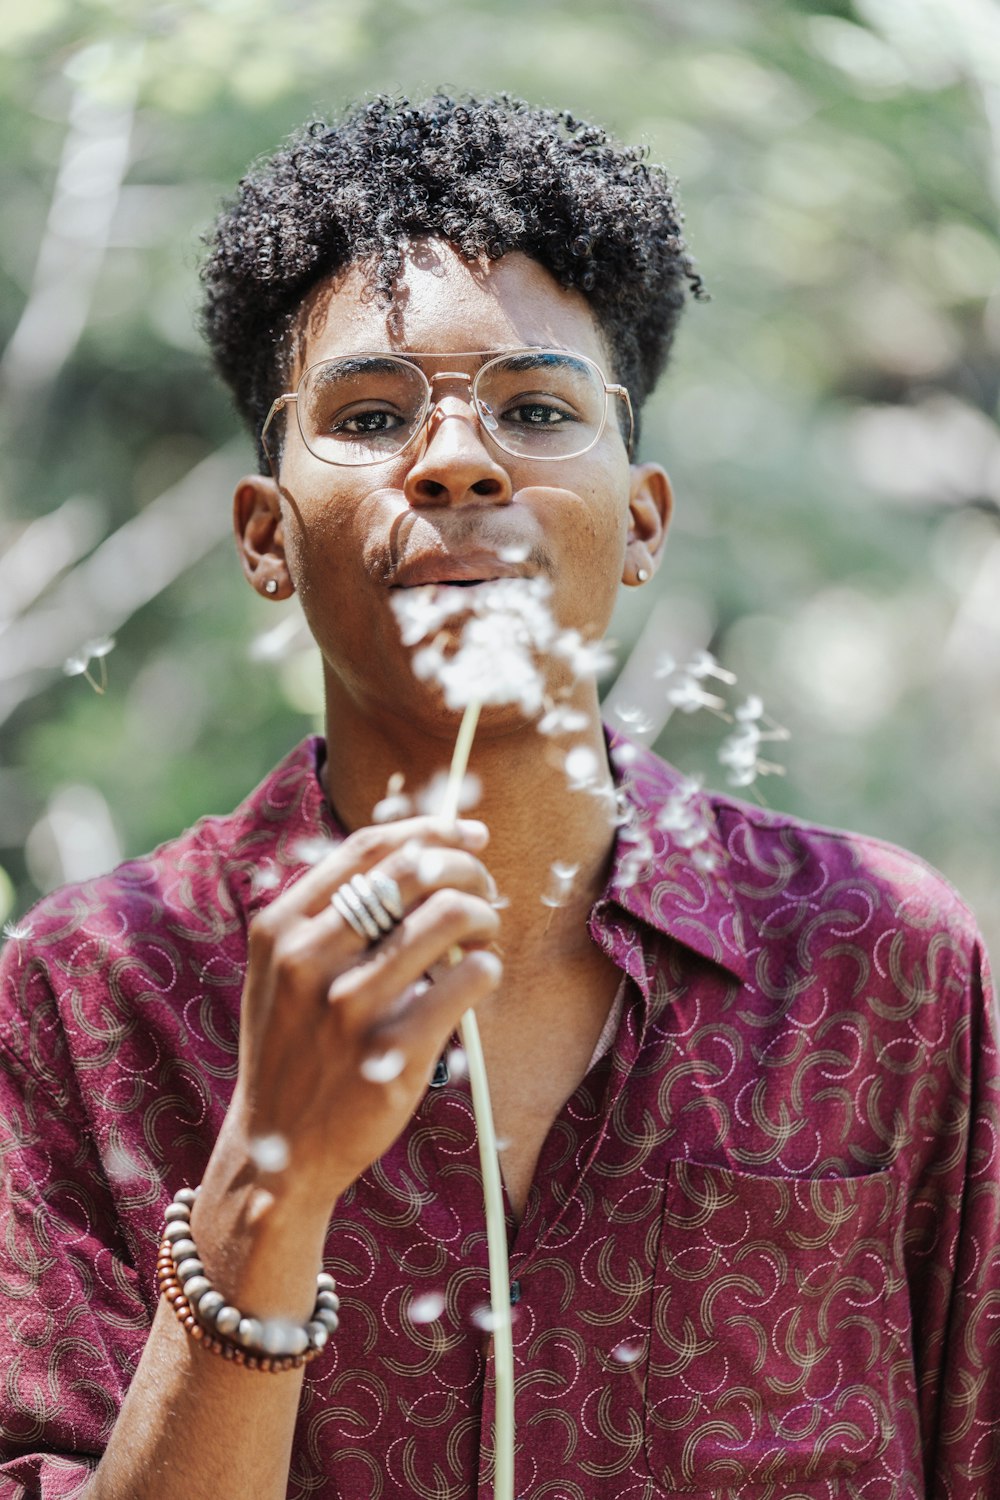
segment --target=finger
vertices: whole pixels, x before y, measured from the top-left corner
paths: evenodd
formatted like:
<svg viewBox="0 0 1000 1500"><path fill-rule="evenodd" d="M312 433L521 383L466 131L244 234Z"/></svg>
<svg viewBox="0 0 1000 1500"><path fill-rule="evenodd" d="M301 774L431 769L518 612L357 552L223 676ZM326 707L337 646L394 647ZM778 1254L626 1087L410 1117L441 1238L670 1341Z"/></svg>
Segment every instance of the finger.
<svg viewBox="0 0 1000 1500"><path fill-rule="evenodd" d="M492 903L497 897L496 885L490 872L471 854L445 846L427 845L411 839L405 846L368 871L369 876L374 868L395 883L404 914L410 912L438 889L457 889ZM385 931L368 932L362 919L351 920L353 898L347 881L335 889L311 919L314 940L329 952L331 961L365 952L372 943L384 940L389 928L386 922Z"/></svg>
<svg viewBox="0 0 1000 1500"><path fill-rule="evenodd" d="M353 874L367 870L388 854L399 849L414 838L423 838L426 842L476 850L484 848L489 838L487 826L475 820L459 820L453 824L439 818L422 817L363 829L351 835L329 855L261 910L254 918L251 930L256 930L262 948L275 943L297 918L314 915L325 907L334 890Z"/></svg>
<svg viewBox="0 0 1000 1500"><path fill-rule="evenodd" d="M390 824L376 825L356 831L302 877L272 905L286 902L289 908L311 916L321 909L335 889L355 873L364 873L413 841L419 844L460 849L475 853L485 848L490 836L486 825L476 820L459 820L453 823L436 817L418 817Z"/></svg>
<svg viewBox="0 0 1000 1500"><path fill-rule="evenodd" d="M455 946L463 948L485 946L499 937L500 919L491 906L481 898L448 887L431 893L384 941L371 948L365 962L352 965L334 977L328 989L328 1000L334 1006L343 1008L343 1019L352 1029L365 1027L390 1014L403 994Z"/></svg>
<svg viewBox="0 0 1000 1500"><path fill-rule="evenodd" d="M389 1081L392 1076L417 1068L422 1078L429 1075L447 1038L454 1032L465 1012L478 1006L497 990L503 973L502 962L494 952L484 949L473 949L466 953L460 963L435 982L424 988L402 1014L375 1024L368 1033L369 1056L373 1065L362 1071L372 1082ZM380 1059L392 1063L383 1076L378 1065Z"/></svg>
<svg viewBox="0 0 1000 1500"><path fill-rule="evenodd" d="M393 968L396 997L440 957L441 945L494 939L499 924L490 903L496 895L492 877L473 855L445 846L428 846L412 839L379 867L399 877L401 899L409 916L433 897L438 898L430 917L407 929L407 939L395 942L401 923L385 935L372 925L372 932L357 931L346 915L342 904L335 908L327 898L315 916L274 910L275 903L256 918L250 929L251 960L255 971L272 972L284 994L311 994L321 1001L337 976L358 968L360 984L382 971L372 961L390 944L397 957ZM460 893L475 901L473 908L449 906L449 898ZM381 988L376 996L379 1006L388 1003ZM433 927L443 915L444 923L436 937Z"/></svg>

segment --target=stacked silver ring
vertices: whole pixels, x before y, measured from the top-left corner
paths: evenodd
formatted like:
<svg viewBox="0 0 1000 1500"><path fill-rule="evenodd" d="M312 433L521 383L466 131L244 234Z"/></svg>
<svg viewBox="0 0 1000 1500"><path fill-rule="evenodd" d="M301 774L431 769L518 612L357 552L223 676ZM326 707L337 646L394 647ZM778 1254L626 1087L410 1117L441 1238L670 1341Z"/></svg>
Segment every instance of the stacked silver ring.
<svg viewBox="0 0 1000 1500"><path fill-rule="evenodd" d="M374 942L390 931L403 918L404 908L399 885L381 870L375 868L366 874L357 874L335 890L330 899L331 905L358 936Z"/></svg>

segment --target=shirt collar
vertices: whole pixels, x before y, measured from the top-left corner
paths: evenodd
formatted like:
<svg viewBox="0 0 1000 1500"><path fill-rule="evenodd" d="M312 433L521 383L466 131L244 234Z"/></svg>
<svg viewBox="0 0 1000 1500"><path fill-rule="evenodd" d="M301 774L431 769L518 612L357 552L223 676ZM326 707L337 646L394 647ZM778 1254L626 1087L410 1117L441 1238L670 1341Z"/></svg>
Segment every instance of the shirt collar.
<svg viewBox="0 0 1000 1500"><path fill-rule="evenodd" d="M746 984L750 977L740 912L728 875L730 858L719 832L712 800L697 785L648 750L607 729L608 748L618 796L621 821L615 846L611 873L600 904L614 903L634 918L719 965ZM278 814L280 864L285 867L282 887L318 855L305 846L341 841L345 834L326 804L319 779L326 743L315 735L300 744L250 800L256 805L265 789ZM276 891L260 892L254 905L265 905Z"/></svg>
<svg viewBox="0 0 1000 1500"><path fill-rule="evenodd" d="M728 875L730 858L719 832L712 800L697 785L649 751L608 730L609 751L617 788L621 822L604 901L614 901L632 916L721 966L745 983L749 982L749 969L741 914Z"/></svg>

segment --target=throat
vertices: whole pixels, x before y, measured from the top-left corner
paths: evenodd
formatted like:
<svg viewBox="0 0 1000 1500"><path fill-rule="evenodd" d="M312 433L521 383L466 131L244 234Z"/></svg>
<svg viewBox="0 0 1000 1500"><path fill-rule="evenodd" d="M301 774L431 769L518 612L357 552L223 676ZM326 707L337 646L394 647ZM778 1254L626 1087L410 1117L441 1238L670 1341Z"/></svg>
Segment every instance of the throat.
<svg viewBox="0 0 1000 1500"><path fill-rule="evenodd" d="M506 985L480 1021L497 1133L504 1146L499 1160L515 1218L520 1222L546 1138L568 1100L573 1096L586 1076L613 1020L623 985L623 974L592 944L589 951L574 963L558 963L537 974L530 989Z"/></svg>

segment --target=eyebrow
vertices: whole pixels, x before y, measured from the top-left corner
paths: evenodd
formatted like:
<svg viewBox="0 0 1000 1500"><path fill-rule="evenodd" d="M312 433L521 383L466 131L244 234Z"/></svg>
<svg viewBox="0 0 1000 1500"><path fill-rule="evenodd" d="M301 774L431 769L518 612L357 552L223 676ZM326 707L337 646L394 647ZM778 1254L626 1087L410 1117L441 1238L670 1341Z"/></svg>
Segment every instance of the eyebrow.
<svg viewBox="0 0 1000 1500"><path fill-rule="evenodd" d="M570 351L564 351L547 348L536 354L527 352L515 354L509 360L511 368L518 372L547 367L558 364L575 363L583 363L583 357Z"/></svg>
<svg viewBox="0 0 1000 1500"><path fill-rule="evenodd" d="M390 374L399 367L395 357L380 357L363 353L355 356L348 355L338 356L322 361L313 367L315 381L322 382L328 378L329 366L336 364L339 374L355 374L363 371Z"/></svg>
<svg viewBox="0 0 1000 1500"><path fill-rule="evenodd" d="M323 380L327 365L336 364L340 373L353 374L362 370L382 374L390 374L397 366L397 360L412 364L419 368L423 361L442 361L477 358L480 367L496 359L508 357L512 369L518 372L540 369L567 362L583 362L585 357L571 351L551 346L539 345L535 346L520 346L512 350L435 352L431 351L401 351L397 354L359 351L356 355L335 355L326 360L317 362L315 379Z"/></svg>

